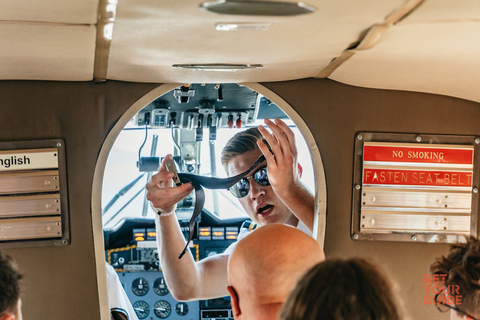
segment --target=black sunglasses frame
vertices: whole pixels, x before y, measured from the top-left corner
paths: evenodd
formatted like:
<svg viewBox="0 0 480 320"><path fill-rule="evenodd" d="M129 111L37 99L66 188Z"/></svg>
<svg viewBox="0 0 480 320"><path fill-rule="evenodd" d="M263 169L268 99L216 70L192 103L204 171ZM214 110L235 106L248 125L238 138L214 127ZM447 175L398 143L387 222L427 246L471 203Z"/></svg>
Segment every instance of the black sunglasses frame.
<svg viewBox="0 0 480 320"><path fill-rule="evenodd" d="M269 180L268 179L268 174L266 170L267 166L262 166L262 167L253 172L250 176L243 178L235 184L228 189L233 196L238 199L246 197L250 191L250 184L249 179L252 178L254 179L256 183L262 186L269 186L270 184ZM240 181L245 181L248 189L248 191L245 195L241 196L237 196L237 195L232 189L236 188L237 190L239 189L235 187L238 185L236 184L242 182ZM266 185L261 182L256 178L256 174L262 170L265 170L266 181ZM236 192L240 193L239 191Z"/></svg>
<svg viewBox="0 0 480 320"><path fill-rule="evenodd" d="M434 303L436 307L439 311L443 313L448 312L448 310L443 310L438 306L441 305L447 307L456 311L463 315L464 315L474 320L480 320L480 319L476 318L473 316L454 306L450 305L438 300L438 298L441 293L437 293L434 298Z"/></svg>

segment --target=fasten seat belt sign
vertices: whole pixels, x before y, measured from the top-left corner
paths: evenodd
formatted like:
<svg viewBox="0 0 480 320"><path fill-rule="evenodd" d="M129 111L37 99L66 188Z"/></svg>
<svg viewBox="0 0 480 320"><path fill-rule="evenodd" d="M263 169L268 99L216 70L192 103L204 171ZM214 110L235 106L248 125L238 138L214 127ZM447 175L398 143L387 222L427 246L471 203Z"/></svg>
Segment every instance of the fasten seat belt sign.
<svg viewBox="0 0 480 320"><path fill-rule="evenodd" d="M478 175L474 169L476 165L475 158L478 147L471 136L418 136L397 134L359 133L356 140L355 151L354 197L355 203L352 213L352 239L404 241L446 242L458 242L461 237L476 233L477 192Z"/></svg>

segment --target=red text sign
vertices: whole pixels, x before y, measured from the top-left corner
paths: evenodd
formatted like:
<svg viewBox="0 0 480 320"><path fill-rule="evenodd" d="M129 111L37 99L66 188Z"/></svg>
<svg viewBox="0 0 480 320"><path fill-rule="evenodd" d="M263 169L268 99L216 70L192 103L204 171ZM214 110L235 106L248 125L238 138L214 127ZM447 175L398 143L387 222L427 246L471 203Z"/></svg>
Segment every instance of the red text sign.
<svg viewBox="0 0 480 320"><path fill-rule="evenodd" d="M410 147L379 145L364 145L364 161L378 161L401 162L437 163L462 164L473 164L473 149L441 148Z"/></svg>
<svg viewBox="0 0 480 320"><path fill-rule="evenodd" d="M406 170L384 169L363 169L363 180L364 184L412 185L439 186L449 186L468 187L472 186L472 172L452 171L438 171Z"/></svg>

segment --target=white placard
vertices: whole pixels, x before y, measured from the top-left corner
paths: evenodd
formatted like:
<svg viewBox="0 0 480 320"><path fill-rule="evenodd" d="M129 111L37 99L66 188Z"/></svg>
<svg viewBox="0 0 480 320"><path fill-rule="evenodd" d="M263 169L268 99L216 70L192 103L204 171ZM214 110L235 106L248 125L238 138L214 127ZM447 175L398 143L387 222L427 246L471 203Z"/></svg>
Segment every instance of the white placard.
<svg viewBox="0 0 480 320"><path fill-rule="evenodd" d="M26 150L18 150L0 151L0 171L8 171L29 170L58 168L58 151L54 148L48 148L50 149Z"/></svg>

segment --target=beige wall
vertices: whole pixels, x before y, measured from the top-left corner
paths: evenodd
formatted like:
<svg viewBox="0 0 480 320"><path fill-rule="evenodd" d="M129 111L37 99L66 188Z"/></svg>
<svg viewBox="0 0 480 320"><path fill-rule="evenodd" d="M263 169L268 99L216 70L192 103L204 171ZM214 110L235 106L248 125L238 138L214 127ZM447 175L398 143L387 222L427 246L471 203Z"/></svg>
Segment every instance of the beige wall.
<svg viewBox="0 0 480 320"><path fill-rule="evenodd" d="M24 298L24 319L100 319L91 218L91 195L95 163L103 141L117 119L136 101L158 85L109 82L100 84L21 81L1 81L0 86L0 141L11 141L62 138L66 143L66 150L70 215L71 245L64 247L46 247L11 249L5 250L15 258L25 276ZM320 149L326 173L328 198L327 211L326 253L328 257L361 255L374 258L384 263L398 282L413 319L442 319L433 306L423 306L422 299L424 292L422 278L434 258L447 250L448 245L434 244L380 242L355 242L350 239L350 227L354 138L356 131L370 131L404 133L480 135L477 125L480 115L480 104L452 98L425 94L356 88L325 80L308 79L299 81L264 84L288 102L300 114L311 129Z"/></svg>
<svg viewBox="0 0 480 320"><path fill-rule="evenodd" d="M422 300L425 294L423 286L423 275L428 272L429 265L435 258L448 250L448 245L415 243L353 241L350 237L350 226L352 206L353 172L355 133L360 131L373 132L473 135L480 136L480 104L449 97L409 92L378 90L353 87L327 80L308 80L280 83L271 83L265 85L286 100L303 118L312 131L322 156L327 182L327 224L325 249L327 257L340 257L361 256L375 259L385 265L399 285L406 308L413 319L449 319L448 314L443 315L437 311L435 307L424 305Z"/></svg>
<svg viewBox="0 0 480 320"><path fill-rule="evenodd" d="M123 112L154 86L145 84L109 83L98 84L90 83L22 82L4 81L0 83L0 141L10 141L61 138L65 140L66 150L69 207L70 215L71 245L64 247L44 247L13 249L6 250L17 262L21 271L25 274L23 301L24 319L37 320L100 319L97 283L95 268L90 202L92 189L92 182L96 159L105 136Z"/></svg>

